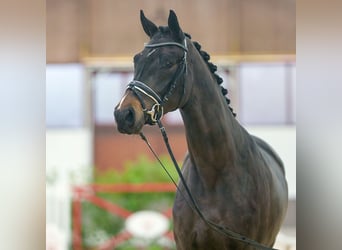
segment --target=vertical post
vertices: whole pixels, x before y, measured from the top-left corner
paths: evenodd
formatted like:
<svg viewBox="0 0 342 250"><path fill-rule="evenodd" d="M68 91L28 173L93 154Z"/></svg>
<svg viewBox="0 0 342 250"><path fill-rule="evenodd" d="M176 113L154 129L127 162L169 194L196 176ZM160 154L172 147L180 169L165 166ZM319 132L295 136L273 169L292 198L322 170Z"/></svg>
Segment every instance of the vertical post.
<svg viewBox="0 0 342 250"><path fill-rule="evenodd" d="M81 230L82 222L82 216L81 197L81 191L79 190L74 190L72 206L73 216L73 250L82 250L82 234Z"/></svg>
<svg viewBox="0 0 342 250"><path fill-rule="evenodd" d="M94 145L95 118L94 103L94 69L85 65L85 69L84 84L83 89L84 93L83 98L83 116L84 114L83 126L90 134L90 142L89 140L90 145ZM93 165L94 163L94 147L91 147L91 152L89 152L91 159L90 157L90 161Z"/></svg>

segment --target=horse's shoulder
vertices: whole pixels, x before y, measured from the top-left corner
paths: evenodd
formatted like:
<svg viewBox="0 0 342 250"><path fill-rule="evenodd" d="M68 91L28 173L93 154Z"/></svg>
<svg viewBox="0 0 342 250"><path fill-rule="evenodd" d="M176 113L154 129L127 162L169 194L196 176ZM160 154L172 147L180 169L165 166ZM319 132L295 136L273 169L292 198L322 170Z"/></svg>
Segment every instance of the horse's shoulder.
<svg viewBox="0 0 342 250"><path fill-rule="evenodd" d="M263 140L258 137L251 135L251 137L258 147L260 148L274 159L278 164L283 172L284 174L285 172L284 166L283 162L279 156L271 146Z"/></svg>

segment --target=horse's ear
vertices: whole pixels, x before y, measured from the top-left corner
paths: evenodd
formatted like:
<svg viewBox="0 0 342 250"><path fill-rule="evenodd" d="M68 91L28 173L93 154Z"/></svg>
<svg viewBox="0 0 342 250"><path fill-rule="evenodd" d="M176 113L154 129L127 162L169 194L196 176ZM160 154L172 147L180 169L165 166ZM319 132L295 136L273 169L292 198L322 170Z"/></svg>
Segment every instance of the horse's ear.
<svg viewBox="0 0 342 250"><path fill-rule="evenodd" d="M140 17L141 23L146 34L151 38L158 30L157 26L152 22L146 18L142 10L140 10Z"/></svg>
<svg viewBox="0 0 342 250"><path fill-rule="evenodd" d="M174 11L172 10L170 10L170 12L168 20L168 25L171 31L175 37L175 38L181 40L179 41L183 41L185 37L184 34L179 25L177 17Z"/></svg>

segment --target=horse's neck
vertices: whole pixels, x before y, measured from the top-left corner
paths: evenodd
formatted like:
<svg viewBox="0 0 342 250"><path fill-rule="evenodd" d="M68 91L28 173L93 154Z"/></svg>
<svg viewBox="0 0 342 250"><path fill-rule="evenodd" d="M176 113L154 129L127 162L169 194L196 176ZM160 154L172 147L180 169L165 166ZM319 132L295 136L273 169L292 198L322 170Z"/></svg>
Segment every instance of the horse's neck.
<svg viewBox="0 0 342 250"><path fill-rule="evenodd" d="M215 163L218 167L228 161L232 162L236 156L236 141L241 131L239 125L224 102L226 101L222 98L218 98L213 94L217 91L203 89L202 93L192 94L192 99L181 111L186 131L187 140L190 152L201 158L205 158L205 162L210 163Z"/></svg>
<svg viewBox="0 0 342 250"><path fill-rule="evenodd" d="M203 175L207 176L211 175L214 179L221 173L223 169L234 168L234 163L236 160L238 150L237 146L243 138L243 132L240 126L231 113L221 92L208 69L206 74L202 72L196 74L196 70L200 70L200 65L199 68L193 70L192 74L193 84L191 95L186 105L181 110L182 115L185 127L189 153L194 165Z"/></svg>

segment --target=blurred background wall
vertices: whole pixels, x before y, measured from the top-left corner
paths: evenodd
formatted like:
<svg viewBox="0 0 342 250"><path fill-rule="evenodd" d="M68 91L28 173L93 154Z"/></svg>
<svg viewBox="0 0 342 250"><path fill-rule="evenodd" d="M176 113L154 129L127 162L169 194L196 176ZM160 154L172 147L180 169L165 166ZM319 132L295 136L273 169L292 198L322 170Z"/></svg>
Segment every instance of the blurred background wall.
<svg viewBox="0 0 342 250"><path fill-rule="evenodd" d="M184 31L190 33L194 39L200 41L207 50L213 55L254 54L295 54L295 31L296 17L294 0L280 0L276 1L270 0L217 0L213 1L197 0L182 1L152 0L131 1L117 0L47 0L46 6L47 10L47 63L81 62L87 57L102 57L119 56L130 57L140 49L146 38L139 21L139 10L143 9L148 17L158 24L165 25L170 8L175 10Z"/></svg>
<svg viewBox="0 0 342 250"><path fill-rule="evenodd" d="M127 84L132 78L133 67L132 58L148 40L140 24L139 11L143 9L146 16L158 25L166 25L169 9L174 9L183 30L192 35L192 40L200 42L203 49L211 55L211 61L218 66L218 73L224 80L224 85L229 91L229 97L238 120L252 133L265 139L276 149L285 163L290 193L290 207L288 216L285 224L292 229L295 225L296 175L296 147L295 134L296 112L296 67L295 56L296 16L294 0L218 0L214 1L194 0L185 1L147 0L133 1L127 0L46 0L46 7L46 148L47 178L49 187L67 183L77 184L91 182L94 170L122 169L126 161L138 159L141 154L152 158L145 145L138 136L121 135L116 130L113 114L114 107L119 101ZM169 137L177 158L181 162L187 150L181 118L178 112L173 112L164 118ZM147 126L145 132L160 155L166 154L158 129ZM47 212L47 222L55 223L56 219L52 210ZM66 230L70 218L56 226ZM66 232L64 238L64 242L70 242L70 232ZM70 206L66 201L65 210L70 211ZM64 217L71 213L64 212Z"/></svg>

